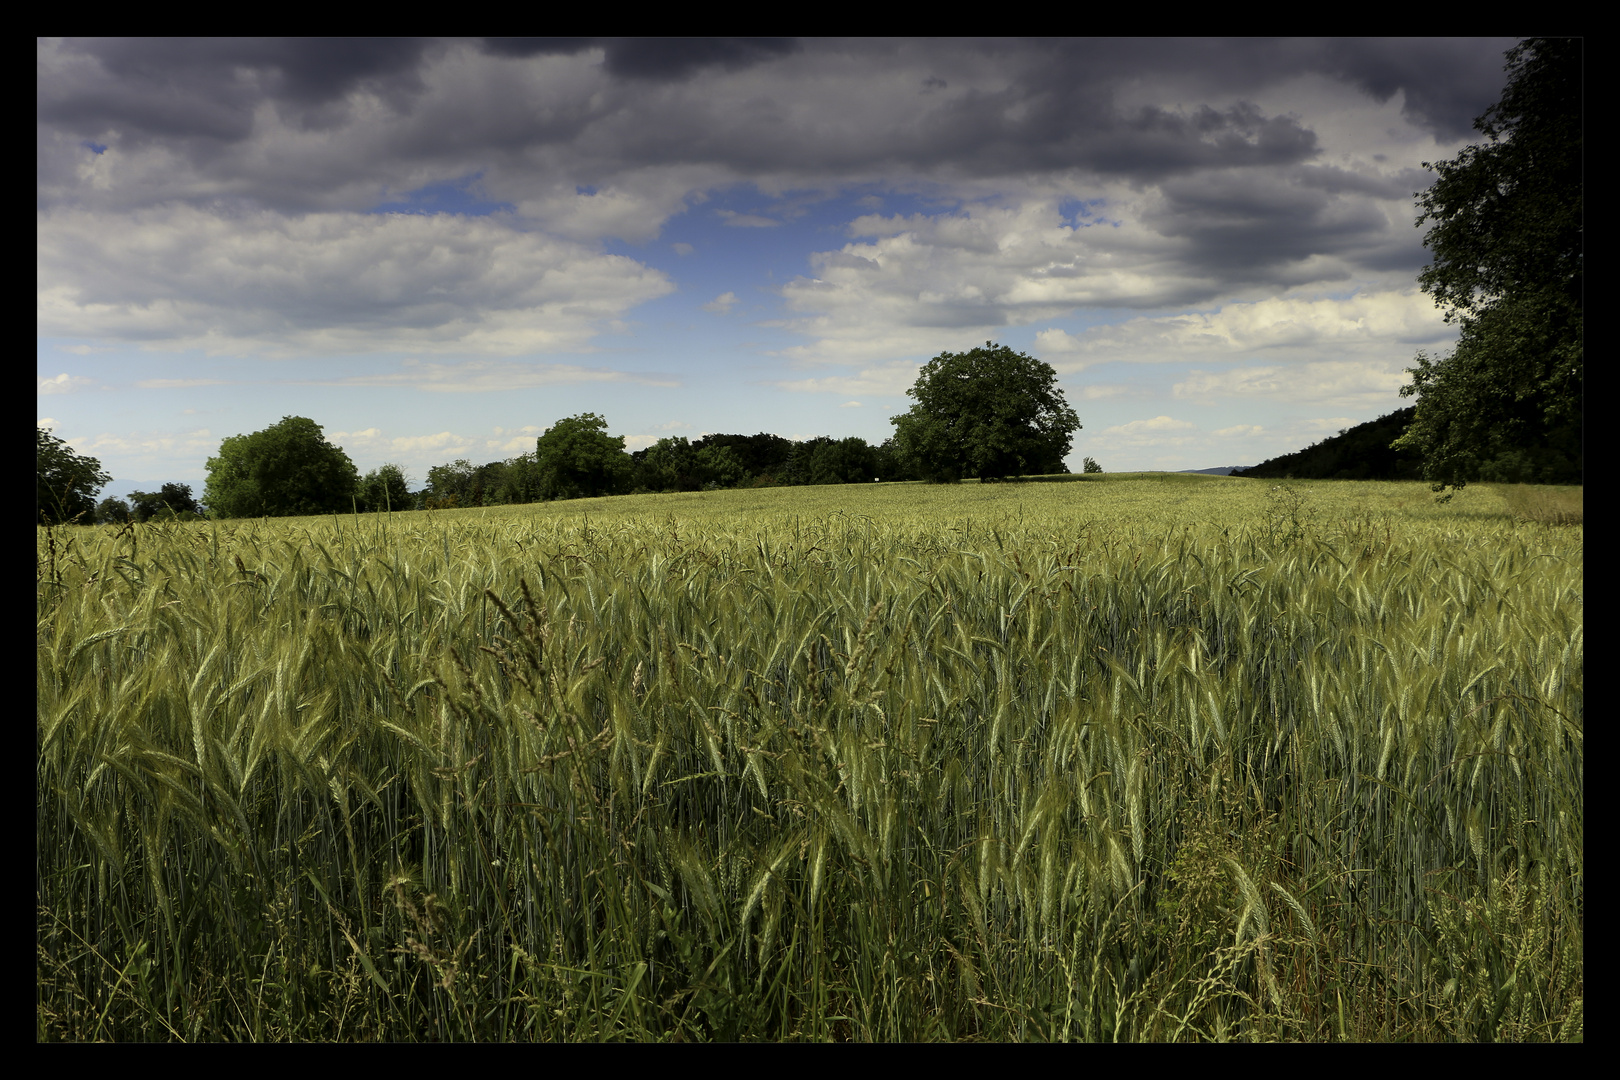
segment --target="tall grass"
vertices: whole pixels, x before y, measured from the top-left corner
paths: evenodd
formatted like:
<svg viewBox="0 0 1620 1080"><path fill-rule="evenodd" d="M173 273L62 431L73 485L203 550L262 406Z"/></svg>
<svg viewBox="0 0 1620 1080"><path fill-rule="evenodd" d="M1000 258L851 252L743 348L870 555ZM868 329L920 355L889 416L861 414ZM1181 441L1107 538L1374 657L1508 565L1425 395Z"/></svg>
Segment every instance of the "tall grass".
<svg viewBox="0 0 1620 1080"><path fill-rule="evenodd" d="M1420 485L1176 484L1108 477L1108 484L756 491L446 514L41 532L38 578L37 971L40 1039L597 1039L1576 1040L1583 1036L1582 564L1580 531L1519 524L1475 489L1436 509Z"/></svg>

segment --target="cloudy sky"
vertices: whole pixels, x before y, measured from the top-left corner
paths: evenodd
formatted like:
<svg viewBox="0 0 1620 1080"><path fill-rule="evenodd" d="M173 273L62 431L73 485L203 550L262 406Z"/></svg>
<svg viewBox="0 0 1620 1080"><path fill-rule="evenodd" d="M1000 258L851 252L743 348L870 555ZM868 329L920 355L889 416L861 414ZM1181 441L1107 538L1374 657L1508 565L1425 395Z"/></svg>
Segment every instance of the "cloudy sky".
<svg viewBox="0 0 1620 1080"><path fill-rule="evenodd" d="M1426 259L1412 197L1434 179L1423 167L1478 139L1470 122L1500 96L1507 39L1275 40L972 40L41 40L37 42L37 407L39 422L115 475L103 497L176 480L200 490L221 440L297 415L312 417L362 470L397 461L419 487L432 464L514 457L559 418L595 411L635 450L665 436L715 432L885 439L922 362L993 340L1050 362L1082 423L1069 464L1091 455L1110 472L1253 464L1411 403L1397 395L1416 350L1445 348L1456 336L1414 282Z"/></svg>

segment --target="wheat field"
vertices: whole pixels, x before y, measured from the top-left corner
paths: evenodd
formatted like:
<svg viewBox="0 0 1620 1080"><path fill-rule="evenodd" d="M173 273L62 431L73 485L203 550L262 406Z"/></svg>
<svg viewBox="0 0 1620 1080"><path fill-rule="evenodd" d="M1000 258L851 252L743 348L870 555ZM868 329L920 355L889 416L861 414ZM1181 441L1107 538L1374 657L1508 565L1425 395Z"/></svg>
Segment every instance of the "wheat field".
<svg viewBox="0 0 1620 1080"><path fill-rule="evenodd" d="M1204 476L1108 475L1065 482L760 489L359 517L37 530L36 973L40 1040L701 1040L1580 1041L1583 1037L1583 561L1580 513L1540 519L1513 490L1471 486L1443 507L1419 484L1263 482Z"/></svg>

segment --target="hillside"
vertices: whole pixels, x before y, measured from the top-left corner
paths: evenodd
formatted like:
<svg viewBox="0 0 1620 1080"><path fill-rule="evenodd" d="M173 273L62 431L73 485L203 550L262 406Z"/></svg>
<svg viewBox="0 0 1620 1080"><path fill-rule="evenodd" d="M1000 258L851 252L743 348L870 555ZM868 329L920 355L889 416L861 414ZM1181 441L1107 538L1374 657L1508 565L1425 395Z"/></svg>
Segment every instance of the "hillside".
<svg viewBox="0 0 1620 1080"><path fill-rule="evenodd" d="M1336 435L1297 452L1271 459L1246 469L1234 469L1229 475L1268 479L1421 480L1421 460L1415 455L1391 450L1390 443L1402 434L1415 415L1415 407L1408 407L1345 430Z"/></svg>

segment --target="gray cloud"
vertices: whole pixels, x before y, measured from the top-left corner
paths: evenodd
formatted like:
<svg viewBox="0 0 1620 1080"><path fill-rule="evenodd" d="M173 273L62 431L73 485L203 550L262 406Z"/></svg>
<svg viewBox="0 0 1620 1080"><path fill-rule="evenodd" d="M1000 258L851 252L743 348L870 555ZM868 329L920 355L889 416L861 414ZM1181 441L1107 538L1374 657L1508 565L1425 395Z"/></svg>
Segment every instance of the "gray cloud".
<svg viewBox="0 0 1620 1080"><path fill-rule="evenodd" d="M46 335L101 337L156 345L244 353L417 351L514 355L586 347L593 335L636 305L672 291L667 277L632 260L485 219L453 216L325 214L288 218L265 212L228 216L184 206L168 206L128 216L112 229L99 214L62 210L40 216L37 232L37 326Z"/></svg>
<svg viewBox="0 0 1620 1080"><path fill-rule="evenodd" d="M315 381L321 385L349 386L404 387L433 392L458 393L509 392L532 388L595 382L635 383L666 388L680 385L678 380L666 375L634 373L559 364L536 365L511 362L474 361L446 364L406 360L398 371Z"/></svg>
<svg viewBox="0 0 1620 1080"><path fill-rule="evenodd" d="M42 198L75 198L73 176L91 141L125 154L161 149L168 180L147 179L148 198L246 198L270 207L363 209L366 197L484 170L489 187L511 194L554 180L597 184L647 167L698 166L728 177L891 175L897 170L945 179L1072 171L1150 183L1202 170L1275 168L1311 161L1319 154L1318 136L1300 117L1265 112L1253 100L1262 90L1308 74L1337 79L1382 102L1403 91L1408 119L1448 139L1461 134L1500 89L1504 41L1475 39L1428 41L1081 40L1061 41L784 41L773 39L521 39L469 42L408 39L71 39L37 44L37 108ZM1163 86L1173 100L1137 101L1144 85Z"/></svg>
<svg viewBox="0 0 1620 1080"><path fill-rule="evenodd" d="M610 73L621 77L659 80L680 79L706 67L720 67L727 71L736 71L798 52L802 47L799 42L789 39L763 38L732 38L686 39L651 38L647 39L615 39L605 43L605 65Z"/></svg>
<svg viewBox="0 0 1620 1080"><path fill-rule="evenodd" d="M600 48L604 54L604 67L610 74L621 78L655 81L678 81L704 68L718 67L731 72L794 53L803 48L799 41L782 38L509 38L482 40L480 48L493 55L522 58L540 55L572 55L587 49Z"/></svg>
<svg viewBox="0 0 1620 1080"><path fill-rule="evenodd" d="M1322 70L1344 79L1382 102L1404 92L1403 113L1414 123L1432 130L1438 139L1453 140L1471 137L1473 120L1499 96L1505 79L1503 54L1517 40L1506 38L1343 38L1322 42Z"/></svg>
<svg viewBox="0 0 1620 1080"><path fill-rule="evenodd" d="M1425 262L1409 199L1430 180L1417 161L1442 156L1500 91L1506 39L505 39L94 39L41 39L36 46L40 325L45 333L175 344L297 350L374 348L501 355L586 348L593 335L672 286L662 274L594 246L606 238L643 242L714 191L747 180L768 192L830 193L860 185L931 199L939 211L864 233L877 239L811 256L813 274L784 287L789 330L841 346L784 352L803 361L845 355L865 365L947 332L1028 322L1091 306L1145 309L1330 283L1406 278ZM510 210L482 218L366 214L425 190L455 189ZM769 215L721 209L730 225L789 223L803 208L786 197ZM1099 216L1081 221L1063 207L1095 200ZM1338 114L1366 143L1332 139Z"/></svg>
<svg viewBox="0 0 1620 1080"><path fill-rule="evenodd" d="M433 42L407 38L353 39L327 38L120 39L98 38L41 43L39 51L55 53L50 62L41 59L37 113L39 121L68 126L117 127L126 139L186 139L237 141L251 137L255 111L265 100L273 103L299 126L336 127L350 119L346 110L336 107L350 92L362 87L379 93L403 109L423 87L420 75L425 53L438 47Z"/></svg>

